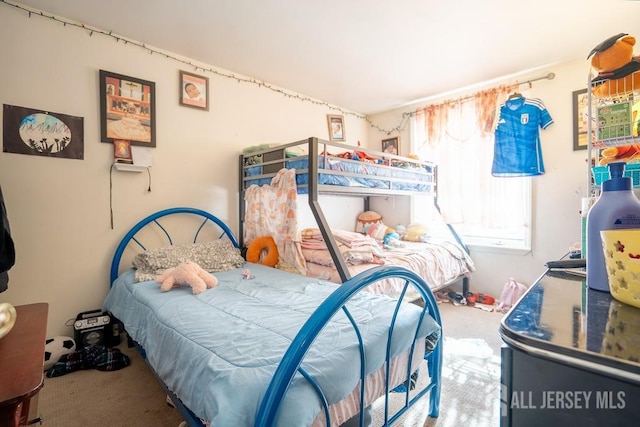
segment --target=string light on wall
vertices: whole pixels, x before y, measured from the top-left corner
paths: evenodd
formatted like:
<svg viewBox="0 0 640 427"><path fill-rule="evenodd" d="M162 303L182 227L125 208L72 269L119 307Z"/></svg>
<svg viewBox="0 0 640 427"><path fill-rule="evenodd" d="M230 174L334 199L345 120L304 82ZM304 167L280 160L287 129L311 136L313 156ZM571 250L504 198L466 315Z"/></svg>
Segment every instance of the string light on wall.
<svg viewBox="0 0 640 427"><path fill-rule="evenodd" d="M111 38L117 43L123 42L126 45L133 45L147 51L151 56L155 53L161 55L166 58L188 66L196 71L200 71L213 74L217 76L234 80L238 83L245 83L252 84L260 88L270 90L287 98L312 104L318 106L322 106L347 116L355 117L365 121L373 128L387 135L389 135L395 132L400 133L405 129L409 121L411 113L403 113L400 124L390 129L384 129L372 122L368 116L348 110L342 108L320 100L288 91L268 83L251 77L239 76L233 73L221 71L212 67L205 67L201 65L195 64L190 61L150 47L143 43L127 39L121 36L115 35L112 30L102 30L98 28L90 27L84 24L67 20L39 11L33 11L19 4L12 3L5 0L0 0L0 3L26 12L30 19L33 15L60 23L65 27L69 26L78 29L86 31L91 38L95 34Z"/></svg>

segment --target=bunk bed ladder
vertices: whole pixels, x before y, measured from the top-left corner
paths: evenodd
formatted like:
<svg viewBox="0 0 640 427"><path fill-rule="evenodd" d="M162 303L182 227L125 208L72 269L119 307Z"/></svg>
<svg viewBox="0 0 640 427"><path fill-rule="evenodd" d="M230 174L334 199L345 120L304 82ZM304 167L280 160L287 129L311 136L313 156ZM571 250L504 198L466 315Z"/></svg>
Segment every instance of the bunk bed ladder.
<svg viewBox="0 0 640 427"><path fill-rule="evenodd" d="M340 251L326 219L324 215L318 199L318 168L319 146L317 137L309 137L308 159L309 157L308 167L309 171L308 194L309 205L317 223L339 275L342 283L347 282L351 277L345 261Z"/></svg>
<svg viewBox="0 0 640 427"><path fill-rule="evenodd" d="M459 236L457 232L451 224L447 222L445 223L451 234L452 234L456 241L463 249L467 254L470 254L470 251L468 247L462 240ZM441 215L441 210L438 203L437 174L437 166L434 166L433 173L434 177L434 181L436 188L434 188L434 206L439 215ZM465 297L469 291L469 277L464 276L462 280L462 292Z"/></svg>

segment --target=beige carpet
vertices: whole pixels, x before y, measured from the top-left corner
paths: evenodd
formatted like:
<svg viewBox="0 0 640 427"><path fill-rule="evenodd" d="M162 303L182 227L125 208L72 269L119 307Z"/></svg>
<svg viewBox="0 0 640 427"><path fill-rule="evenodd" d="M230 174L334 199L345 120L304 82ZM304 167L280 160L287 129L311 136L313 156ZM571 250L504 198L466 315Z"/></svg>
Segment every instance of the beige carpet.
<svg viewBox="0 0 640 427"><path fill-rule="evenodd" d="M440 305L445 339L445 349L440 415L437 420L427 419L428 401L426 396L395 425L440 427L459 426L497 426L499 422L499 350L501 343L498 333L498 327L502 315L464 306L455 307L447 302ZM48 427L79 427L84 426L107 427L177 427L182 420L177 410L166 405L165 396L155 377L135 350L121 344L120 349L131 357L131 365L121 370L112 372L102 372L95 370L79 371L55 378L45 378L44 386L39 396L38 412L42 419L42 425ZM382 418L377 410L374 417L375 426Z"/></svg>

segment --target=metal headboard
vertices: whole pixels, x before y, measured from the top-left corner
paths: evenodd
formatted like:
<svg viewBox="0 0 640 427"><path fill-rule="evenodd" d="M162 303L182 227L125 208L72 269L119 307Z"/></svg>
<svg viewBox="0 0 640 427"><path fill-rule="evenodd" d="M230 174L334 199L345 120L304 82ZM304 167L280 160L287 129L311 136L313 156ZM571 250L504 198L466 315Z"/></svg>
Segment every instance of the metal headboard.
<svg viewBox="0 0 640 427"><path fill-rule="evenodd" d="M197 242L201 232L207 224L214 224L220 229L220 233L216 238L221 238L225 237L229 238L235 247L239 247L238 241L232 232L226 224L218 218L210 213L200 209L185 207L176 207L159 211L152 214L143 219L133 226L130 230L121 240L117 247L112 260L110 271L110 284L111 286L119 274L120 265L123 254L129 245L133 242L143 251L147 249L145 245L137 236L139 232L149 225L153 225L157 227L166 240L166 245L172 245L175 243L170 233L168 228L163 225L160 219L171 216L185 214L194 215L203 219L194 232L191 243Z"/></svg>

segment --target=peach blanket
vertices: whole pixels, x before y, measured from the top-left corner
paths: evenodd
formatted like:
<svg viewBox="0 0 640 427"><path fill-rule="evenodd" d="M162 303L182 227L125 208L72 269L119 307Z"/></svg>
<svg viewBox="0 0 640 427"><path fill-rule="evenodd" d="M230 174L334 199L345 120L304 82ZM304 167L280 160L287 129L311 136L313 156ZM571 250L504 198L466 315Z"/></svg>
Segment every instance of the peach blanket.
<svg viewBox="0 0 640 427"><path fill-rule="evenodd" d="M306 268L300 245L301 241L297 218L297 190L294 169L281 169L272 180L270 185L257 186L252 184L245 192L246 210L245 217L244 240L248 246L256 237L272 236L277 246L280 257L277 268L305 275Z"/></svg>

